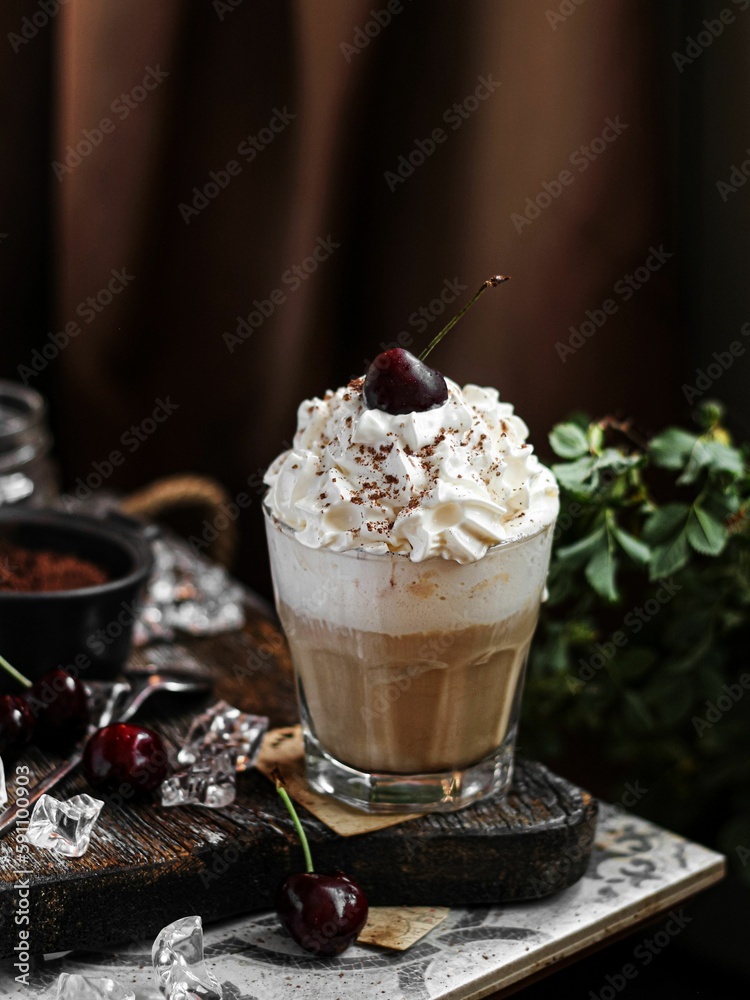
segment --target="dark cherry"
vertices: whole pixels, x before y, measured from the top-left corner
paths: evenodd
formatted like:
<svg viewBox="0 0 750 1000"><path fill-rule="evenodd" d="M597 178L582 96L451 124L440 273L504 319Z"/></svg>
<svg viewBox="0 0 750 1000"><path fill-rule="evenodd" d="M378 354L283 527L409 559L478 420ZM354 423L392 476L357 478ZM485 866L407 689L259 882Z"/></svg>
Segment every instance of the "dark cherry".
<svg viewBox="0 0 750 1000"><path fill-rule="evenodd" d="M409 352L401 348L394 348L377 355L366 373L363 388L366 404L369 409L378 409L394 415L425 411L441 405L448 399L448 390L444 377L437 371L431 368Z"/></svg>
<svg viewBox="0 0 750 1000"><path fill-rule="evenodd" d="M368 409L379 409L394 415L412 412L423 412L443 404L449 398L445 378L437 371L424 363L431 352L474 304L486 290L508 281L508 276L494 275L485 281L471 299L439 332L417 358L409 352L400 348L393 348L378 355L369 367L364 380L363 391Z"/></svg>
<svg viewBox="0 0 750 1000"><path fill-rule="evenodd" d="M33 684L27 696L29 705L36 719L35 742L42 748L63 752L86 734L90 719L86 690L80 680L73 677L58 667L46 673Z"/></svg>
<svg viewBox="0 0 750 1000"><path fill-rule="evenodd" d="M366 923L368 915L368 902L361 887L340 870L328 873L306 872L289 875L279 888L276 901L276 910L281 922L298 944L307 951L323 956L340 955L355 940Z"/></svg>
<svg viewBox="0 0 750 1000"><path fill-rule="evenodd" d="M0 757L11 757L28 745L32 738L36 721L34 715L26 701L23 697L11 695L2 695L0 699Z"/></svg>
<svg viewBox="0 0 750 1000"><path fill-rule="evenodd" d="M123 785L129 786L135 794L147 794L159 786L169 774L168 757L160 735L149 728L127 723L115 723L98 730L91 737L85 747L82 764L85 776L92 788L107 791L120 790Z"/></svg>
<svg viewBox="0 0 750 1000"><path fill-rule="evenodd" d="M362 889L350 877L338 870L326 873L315 872L307 836L278 770L274 770L271 776L292 820L303 851L306 871L290 874L278 888L276 900L276 910L280 921L294 939L303 949L320 956L333 956L341 954L356 939L366 922L368 915L368 901Z"/></svg>

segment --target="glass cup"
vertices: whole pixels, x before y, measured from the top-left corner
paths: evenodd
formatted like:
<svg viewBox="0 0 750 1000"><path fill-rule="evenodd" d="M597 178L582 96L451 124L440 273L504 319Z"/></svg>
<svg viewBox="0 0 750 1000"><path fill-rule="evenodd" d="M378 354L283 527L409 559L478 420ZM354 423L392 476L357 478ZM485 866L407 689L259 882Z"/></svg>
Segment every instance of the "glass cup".
<svg viewBox="0 0 750 1000"><path fill-rule="evenodd" d="M312 788L371 813L452 811L509 786L512 778L515 742L526 662L545 585L554 525L550 524L530 535L493 546L482 559L465 565L438 557L415 563L403 555L308 548L264 507L276 605L291 651L304 736L307 776Z"/></svg>

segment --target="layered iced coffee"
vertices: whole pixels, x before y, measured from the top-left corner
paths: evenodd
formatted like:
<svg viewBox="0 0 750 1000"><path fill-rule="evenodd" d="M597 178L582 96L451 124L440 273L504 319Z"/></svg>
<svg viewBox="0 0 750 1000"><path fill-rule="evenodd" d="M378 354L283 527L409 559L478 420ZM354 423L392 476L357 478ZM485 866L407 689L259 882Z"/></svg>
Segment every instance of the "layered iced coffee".
<svg viewBox="0 0 750 1000"><path fill-rule="evenodd" d="M293 447L275 460L267 474L266 518L277 605L295 667L306 744L308 775L313 786L370 810L454 809L509 782L525 663L545 582L559 493L554 478L533 453L525 424L493 389L445 381L445 401L422 411L392 413L369 406L361 378L340 389L301 404Z"/></svg>

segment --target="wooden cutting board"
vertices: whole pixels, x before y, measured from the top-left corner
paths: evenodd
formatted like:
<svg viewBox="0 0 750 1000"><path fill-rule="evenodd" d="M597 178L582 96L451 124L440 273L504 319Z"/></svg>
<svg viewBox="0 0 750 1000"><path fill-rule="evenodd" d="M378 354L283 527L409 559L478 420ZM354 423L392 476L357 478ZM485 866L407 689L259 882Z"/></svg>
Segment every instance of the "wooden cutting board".
<svg viewBox="0 0 750 1000"><path fill-rule="evenodd" d="M11 955L19 940L15 918L28 878L31 951L46 953L149 939L170 921L197 912L207 922L272 906L276 887L285 875L302 867L301 854L290 819L269 781L254 770L240 776L236 803L222 810L187 807L165 809L152 802L103 810L85 857L66 860L32 847L28 854L18 852L15 832L0 842L0 956ZM304 809L300 811L318 869L343 868L362 884L372 905L465 905L498 903L544 896L572 884L583 874L594 839L597 807L591 796L535 763L519 760L512 794L483 802L456 813L418 817L403 824L354 837L340 838ZM219 697L251 713L269 715L272 727L294 724L297 715L288 651L273 621L260 605L250 604L244 631L209 639L187 639L181 647L216 679L212 698L154 697L139 717L179 745L194 714ZM18 762L31 765L33 782L59 761L33 748ZM81 774L72 776L54 794L61 799L89 790ZM148 650L133 657L140 666L149 659ZM14 765L7 769L12 802Z"/></svg>

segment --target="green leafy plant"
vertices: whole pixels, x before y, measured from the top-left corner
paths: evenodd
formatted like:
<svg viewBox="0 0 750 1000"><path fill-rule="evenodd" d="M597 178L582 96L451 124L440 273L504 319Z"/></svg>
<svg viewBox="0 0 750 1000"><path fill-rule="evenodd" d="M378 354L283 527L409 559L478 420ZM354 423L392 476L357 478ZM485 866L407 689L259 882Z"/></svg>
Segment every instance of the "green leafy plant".
<svg viewBox="0 0 750 1000"><path fill-rule="evenodd" d="M523 749L556 763L565 762L576 778L617 800L620 788L638 788L638 812L718 844L740 862L739 869L750 882L750 449L733 445L719 404L709 402L697 410L695 431L671 427L649 441L641 440L630 424L608 418L592 423L582 416L553 428L549 443L561 461L553 466L561 489L561 507L549 577L549 594L532 652L522 728Z"/></svg>

